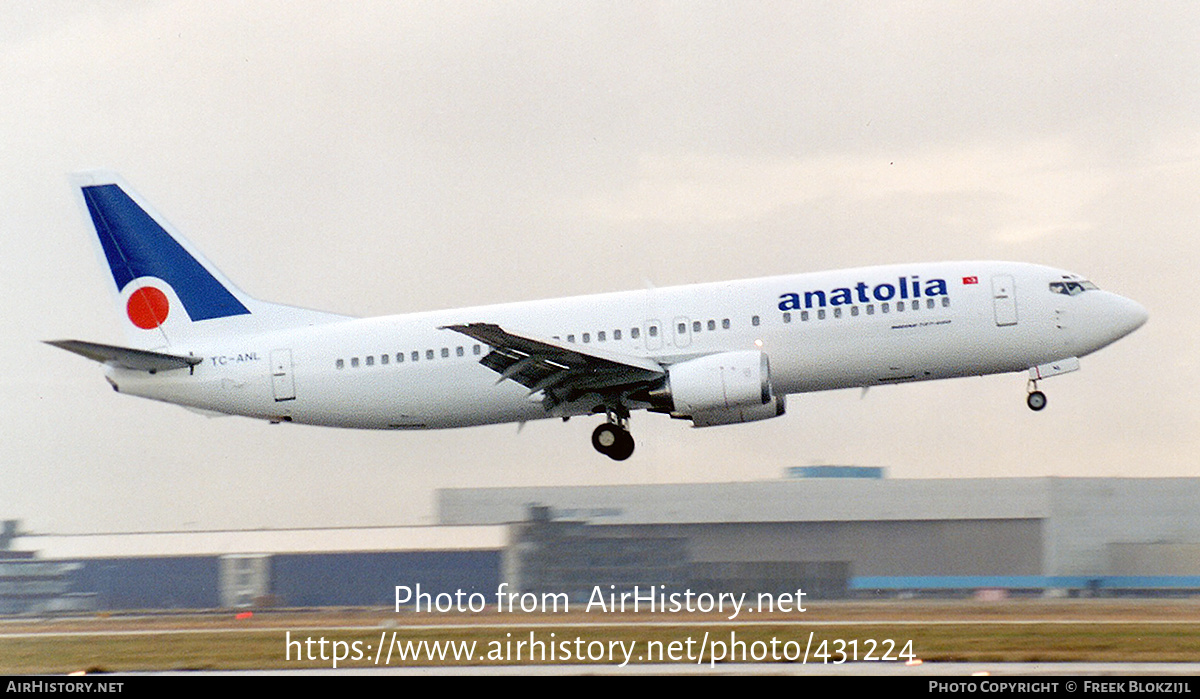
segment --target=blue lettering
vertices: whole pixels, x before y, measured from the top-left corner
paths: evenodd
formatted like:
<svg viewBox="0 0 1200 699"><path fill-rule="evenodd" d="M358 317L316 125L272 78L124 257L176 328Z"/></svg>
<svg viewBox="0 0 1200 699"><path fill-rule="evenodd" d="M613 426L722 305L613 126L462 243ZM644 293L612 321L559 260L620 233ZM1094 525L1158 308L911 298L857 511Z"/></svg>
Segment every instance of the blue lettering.
<svg viewBox="0 0 1200 699"><path fill-rule="evenodd" d="M828 290L811 290L781 294L779 298L778 309L785 312L804 309L823 308L827 305L839 306L857 303L869 303L873 300L883 302L897 298L902 299L949 295L945 279L932 279L924 281L924 288L919 276L898 276L896 284L882 283L872 286L860 280L851 287L839 287Z"/></svg>

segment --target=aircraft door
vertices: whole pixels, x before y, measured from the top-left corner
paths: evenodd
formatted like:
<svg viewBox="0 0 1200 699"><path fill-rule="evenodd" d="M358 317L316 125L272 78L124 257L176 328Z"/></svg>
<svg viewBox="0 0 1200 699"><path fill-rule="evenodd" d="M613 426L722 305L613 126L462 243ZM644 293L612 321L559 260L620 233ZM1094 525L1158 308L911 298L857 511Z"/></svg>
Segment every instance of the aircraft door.
<svg viewBox="0 0 1200 699"><path fill-rule="evenodd" d="M290 349L276 349L271 352L271 367L273 390L276 402L291 400L295 399L295 392L292 357Z"/></svg>
<svg viewBox="0 0 1200 699"><path fill-rule="evenodd" d="M997 326L1009 326L1016 325L1018 321L1014 280L1011 275L995 275L992 280L995 318Z"/></svg>

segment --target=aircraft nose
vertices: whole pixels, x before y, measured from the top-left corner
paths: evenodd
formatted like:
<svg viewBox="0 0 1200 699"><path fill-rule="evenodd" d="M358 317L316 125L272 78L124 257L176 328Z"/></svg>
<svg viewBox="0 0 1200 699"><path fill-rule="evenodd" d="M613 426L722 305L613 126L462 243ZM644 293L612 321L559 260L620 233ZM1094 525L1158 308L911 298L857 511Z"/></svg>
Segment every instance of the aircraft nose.
<svg viewBox="0 0 1200 699"><path fill-rule="evenodd" d="M1141 327L1148 319L1149 315L1147 309L1139 303L1124 297L1113 295L1109 317L1116 332L1116 339L1129 334Z"/></svg>

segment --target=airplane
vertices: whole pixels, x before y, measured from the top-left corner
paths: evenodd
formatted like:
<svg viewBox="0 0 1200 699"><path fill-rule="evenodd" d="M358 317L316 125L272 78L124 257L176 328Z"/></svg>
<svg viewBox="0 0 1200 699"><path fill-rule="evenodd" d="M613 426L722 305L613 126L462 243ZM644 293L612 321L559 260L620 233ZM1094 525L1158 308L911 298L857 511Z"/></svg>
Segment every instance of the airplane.
<svg viewBox="0 0 1200 699"><path fill-rule="evenodd" d="M73 189L91 227L100 262L109 273L125 339L123 346L61 339L48 343L102 363L107 380L117 392L180 405L207 414L233 414L283 423L389 430L435 429L603 414L590 439L595 451L621 462L635 451L629 425L631 412L645 409L705 427L764 420L784 415L789 394L1027 371L1027 407L1038 412L1047 406L1039 381L1079 369L1079 359L1133 332L1148 320L1146 309L1073 273L1041 265L990 261L917 263L798 274L366 318L358 318L259 301L242 292L114 172L92 171L72 176Z"/></svg>

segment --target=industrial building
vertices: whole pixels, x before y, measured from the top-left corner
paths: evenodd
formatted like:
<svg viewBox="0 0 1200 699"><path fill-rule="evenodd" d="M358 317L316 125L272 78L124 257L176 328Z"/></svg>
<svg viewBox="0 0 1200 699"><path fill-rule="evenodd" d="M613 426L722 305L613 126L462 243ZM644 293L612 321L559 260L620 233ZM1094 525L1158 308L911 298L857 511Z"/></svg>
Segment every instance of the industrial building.
<svg viewBox="0 0 1200 699"><path fill-rule="evenodd" d="M597 585L623 590L638 586L718 592L787 592L802 588L811 599L914 594L962 595L984 590L1036 595L1189 594L1200 592L1200 479L1056 478L886 480L881 469L822 467L797 470L782 480L734 483L447 489L437 493L437 526L33 536L21 535L10 522L0 539L0 614L78 609L194 609L257 606L393 606L395 585L420 585L427 592L494 592L502 582L519 591L564 593L582 599Z"/></svg>
<svg viewBox="0 0 1200 699"><path fill-rule="evenodd" d="M26 550L0 550L0 614L108 610L241 608L246 607L387 607L393 605L395 585L418 585L434 593L455 590L493 592L498 584L505 530L501 527L370 527L345 528L93 534L9 537ZM5 565L5 553L27 565L60 572L53 581L35 580L12 565Z"/></svg>
<svg viewBox="0 0 1200 699"><path fill-rule="evenodd" d="M802 583L817 596L968 591L983 589L1083 592L1200 590L1200 479L1044 478L891 480L878 477L827 477L863 474L855 468L822 472L823 477L740 483L466 489L439 491L437 520L443 525L492 524L523 521L530 505L547 509L548 519L587 522L587 538L647 543L648 556L662 540L685 541L690 585L728 590L776 591ZM528 544L506 548L506 579L537 579L542 574ZM513 529L518 542L527 526Z"/></svg>

